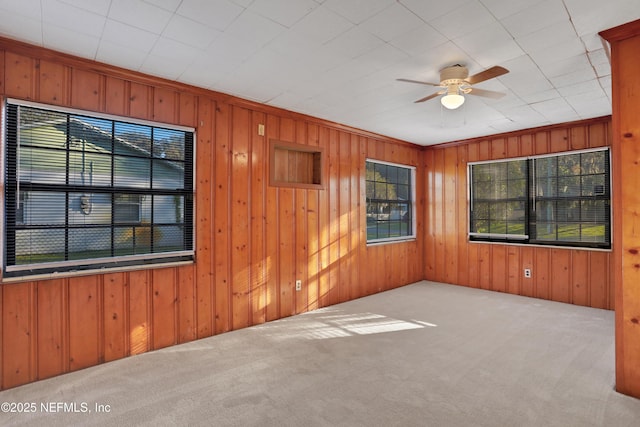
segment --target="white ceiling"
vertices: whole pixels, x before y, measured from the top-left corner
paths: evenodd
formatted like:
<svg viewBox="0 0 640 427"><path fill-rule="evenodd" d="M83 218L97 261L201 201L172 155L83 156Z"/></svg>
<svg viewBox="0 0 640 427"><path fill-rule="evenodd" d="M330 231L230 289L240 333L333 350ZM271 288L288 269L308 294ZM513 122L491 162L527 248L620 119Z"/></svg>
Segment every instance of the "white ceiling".
<svg viewBox="0 0 640 427"><path fill-rule="evenodd" d="M0 35L74 55L229 94L424 145L611 114L610 63L598 32L640 18L640 0L215 0L0 0ZM471 75L497 64L510 70L509 74L478 84L478 88L507 92L506 96L498 100L469 96L461 109L453 111L442 108L437 99L417 104L413 101L435 92L437 88L395 81L399 78L439 82L439 69L457 63L467 65Z"/></svg>

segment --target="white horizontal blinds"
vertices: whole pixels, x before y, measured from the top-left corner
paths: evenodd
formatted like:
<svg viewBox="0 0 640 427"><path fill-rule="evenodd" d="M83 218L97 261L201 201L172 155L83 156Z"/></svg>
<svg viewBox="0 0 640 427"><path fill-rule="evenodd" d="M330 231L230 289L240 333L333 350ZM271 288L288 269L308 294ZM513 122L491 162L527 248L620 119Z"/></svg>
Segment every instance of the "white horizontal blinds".
<svg viewBox="0 0 640 427"><path fill-rule="evenodd" d="M192 132L36 108L8 104L7 109L7 153L6 228L8 237L5 250L7 271L16 266L47 265L63 261L115 258L136 255L193 251L193 187L193 136Z"/></svg>
<svg viewBox="0 0 640 427"><path fill-rule="evenodd" d="M515 160L499 162L477 164L471 165L471 233L483 235L516 236L526 236L527 176L527 160Z"/></svg>
<svg viewBox="0 0 640 427"><path fill-rule="evenodd" d="M552 154L522 159L473 163L469 165L470 199L470 239L475 240L518 240L526 243L547 244L582 247L610 248L611 239L610 196L610 170L609 151L606 147L580 151Z"/></svg>
<svg viewBox="0 0 640 427"><path fill-rule="evenodd" d="M7 200L21 200L20 215L10 233L14 239L12 248L7 248L8 264L33 264L41 261L46 262L64 261L68 252L67 229L68 219L67 214L68 194L64 189L70 179L70 171L68 167L68 126L67 115L39 109L23 109L15 107L8 115L8 125L16 128L15 136L20 139L16 151L16 158L7 158L7 165L17 162L17 197L13 193ZM10 216L7 217L7 226L12 227Z"/></svg>
<svg viewBox="0 0 640 427"><path fill-rule="evenodd" d="M546 241L588 243L610 243L610 211L609 200L610 196L609 163L608 151L602 150L534 159L535 179L532 190L535 194L535 215L531 219L532 239L542 242Z"/></svg>

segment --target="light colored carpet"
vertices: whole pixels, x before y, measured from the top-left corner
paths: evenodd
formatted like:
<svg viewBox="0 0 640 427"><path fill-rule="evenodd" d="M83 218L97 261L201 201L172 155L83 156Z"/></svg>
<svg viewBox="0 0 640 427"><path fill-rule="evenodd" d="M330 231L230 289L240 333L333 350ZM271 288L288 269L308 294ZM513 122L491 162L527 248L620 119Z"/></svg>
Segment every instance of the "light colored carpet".
<svg viewBox="0 0 640 427"><path fill-rule="evenodd" d="M606 311L425 281L313 312L129 358L1 392L0 402L35 403L38 410L33 414L0 413L0 425L153 425L280 426L635 426L640 424L640 401L614 392L614 312ZM44 412L40 406L59 402L89 410L85 413ZM109 408L109 412L96 412L96 404Z"/></svg>

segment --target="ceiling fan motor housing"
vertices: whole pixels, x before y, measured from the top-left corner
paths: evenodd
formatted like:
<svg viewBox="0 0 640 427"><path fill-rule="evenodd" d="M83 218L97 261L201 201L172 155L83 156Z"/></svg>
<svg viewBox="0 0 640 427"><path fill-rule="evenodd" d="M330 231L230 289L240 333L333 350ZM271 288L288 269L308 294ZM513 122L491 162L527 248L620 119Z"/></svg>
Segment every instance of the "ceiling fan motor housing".
<svg viewBox="0 0 640 427"><path fill-rule="evenodd" d="M461 85L468 76L468 71L467 67L460 65L456 65L442 69L440 75L441 85L445 87L451 85Z"/></svg>

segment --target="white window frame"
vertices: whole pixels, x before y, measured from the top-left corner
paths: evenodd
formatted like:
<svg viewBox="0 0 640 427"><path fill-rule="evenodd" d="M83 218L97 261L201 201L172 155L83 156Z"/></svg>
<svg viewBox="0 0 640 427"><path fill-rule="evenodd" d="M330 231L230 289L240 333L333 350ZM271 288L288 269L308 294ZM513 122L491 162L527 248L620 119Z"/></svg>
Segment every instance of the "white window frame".
<svg viewBox="0 0 640 427"><path fill-rule="evenodd" d="M409 172L410 185L411 223L411 234L404 236L391 237L375 239L366 239L367 245L374 245L415 240L416 238L416 227L417 223L416 218L416 167L414 166L367 158L365 162L365 228L367 223L367 206L368 202L366 196L366 163L374 163L391 166L407 169ZM368 233L365 229L365 235Z"/></svg>

